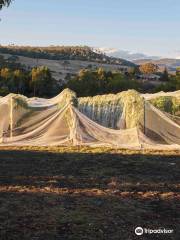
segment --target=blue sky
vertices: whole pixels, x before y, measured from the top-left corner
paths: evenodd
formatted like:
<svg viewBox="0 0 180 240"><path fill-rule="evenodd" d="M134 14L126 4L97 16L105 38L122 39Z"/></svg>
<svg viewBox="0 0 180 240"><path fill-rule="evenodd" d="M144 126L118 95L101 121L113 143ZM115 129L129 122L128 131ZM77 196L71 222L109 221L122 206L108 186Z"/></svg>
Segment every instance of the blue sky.
<svg viewBox="0 0 180 240"><path fill-rule="evenodd" d="M102 47L117 48L123 50L128 50L134 52L141 52L150 55L156 55L166 57L180 57L180 0L33 0L29 1L21 0L15 0L8 9L4 8L0 13L0 44L10 44L12 43L22 45L88 45L94 47Z"/></svg>

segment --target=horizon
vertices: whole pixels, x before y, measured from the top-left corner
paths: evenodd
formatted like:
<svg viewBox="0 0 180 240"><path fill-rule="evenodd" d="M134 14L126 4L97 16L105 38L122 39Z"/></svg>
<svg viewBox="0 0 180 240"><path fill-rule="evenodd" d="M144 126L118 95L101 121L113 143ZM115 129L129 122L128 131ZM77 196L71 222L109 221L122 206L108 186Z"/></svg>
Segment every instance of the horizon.
<svg viewBox="0 0 180 240"><path fill-rule="evenodd" d="M134 54L139 53L147 56L158 56L164 58L180 58L180 48L178 49L180 38L180 34L177 30L180 25L180 19L179 12L180 2L176 0L158 1L145 2L141 0L135 2L129 1L124 2L115 0L111 2L108 0L99 0L86 3L82 0L78 0L74 2L71 0L61 1L55 0L52 6L52 1L48 0L45 3L41 0L37 1L25 2L22 0L15 0L9 8L4 8L0 13L0 25L2 34L0 44L5 45L38 46L42 47L54 45L55 46L89 46L93 48L100 48L117 49L125 53Z"/></svg>
<svg viewBox="0 0 180 240"><path fill-rule="evenodd" d="M24 45L8 44L7 45L3 44L3 46L0 42L0 46L5 47L33 47L31 48L35 47L39 48L43 47L41 48L56 47L89 47L93 50L98 50L102 52L102 53L108 55L106 56L111 56L109 55L104 51L101 49L111 49L119 51L119 50L122 51L119 49L107 48L95 48L91 46L83 45ZM135 60L133 61L143 60L156 60L171 59L180 60L180 56L178 57L169 57L153 56L149 56L149 57L150 58L146 58L148 57L146 54L147 57L140 59L142 58L134 59ZM130 54L137 54L139 53L134 53L129 51L125 51L123 52L128 52ZM134 60L130 60L129 60L125 58L124 58L125 60L132 61ZM154 59L152 58L150 57L154 57Z"/></svg>

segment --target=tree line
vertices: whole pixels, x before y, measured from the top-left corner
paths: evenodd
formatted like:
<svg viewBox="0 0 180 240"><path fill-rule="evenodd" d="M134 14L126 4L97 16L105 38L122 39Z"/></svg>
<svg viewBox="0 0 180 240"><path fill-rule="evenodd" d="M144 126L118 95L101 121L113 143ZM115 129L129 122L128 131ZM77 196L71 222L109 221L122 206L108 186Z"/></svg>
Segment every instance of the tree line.
<svg viewBox="0 0 180 240"><path fill-rule="evenodd" d="M135 79L133 77L131 74L123 74L120 72L105 71L103 68L100 68L94 71L86 69L81 70L76 76L70 79L67 83L67 87L73 90L77 93L78 96L91 96L99 94L112 93L116 93L121 91L126 90L131 88L132 89L140 90L141 87L139 82Z"/></svg>
<svg viewBox="0 0 180 240"><path fill-rule="evenodd" d="M161 84L153 85L147 81L143 82L138 79L139 74L147 74L156 73L158 68L153 64L145 64L139 67L133 67L129 68L127 72L123 73L120 71L106 71L102 68L94 69L84 69L80 70L78 74L74 76L68 74L66 78L66 83L61 85L53 78L50 70L45 66L36 67L29 69L25 66L21 64L16 62L15 56L11 56L10 58L6 59L2 56L0 56L0 95L3 96L9 93L17 93L25 95L29 97L33 96L46 97L51 97L59 93L63 89L68 87L76 92L78 96L91 96L99 94L114 93L124 91L130 89L134 89L140 92L174 91L180 89L180 69L177 69L176 75L170 75L165 67L164 73L160 73Z"/></svg>
<svg viewBox="0 0 180 240"><path fill-rule="evenodd" d="M153 93L161 91L174 91L180 89L180 69L177 69L176 74L174 75L169 74L166 67L162 73L158 73L160 78L157 85L152 84L149 80L144 82L138 79L139 75L156 73L159 67L151 63L143 65L139 67L133 67L129 68L128 72L123 73L119 72L106 71L102 68L95 70L84 69L79 72L76 76L69 79L66 86L73 90L80 96L91 96L99 94L116 93L130 89L134 89L140 92L144 93L148 92Z"/></svg>
<svg viewBox="0 0 180 240"><path fill-rule="evenodd" d="M35 96L46 97L55 96L53 95L59 92L57 91L59 87L56 82L54 78L53 80L50 70L46 67L42 66L40 67L34 68L33 67L31 71L26 71L18 69L14 70L12 70L8 68L2 68L0 71L0 95L3 96L9 94L7 93L12 93L23 94L29 96Z"/></svg>
<svg viewBox="0 0 180 240"><path fill-rule="evenodd" d="M53 79L51 72L47 67L43 66L39 67L35 67L31 69L27 69L25 66L15 62L14 59L10 58L7 60L4 59L4 57L0 56L0 95L3 96L8 94L9 93L14 93L23 94L29 96L38 96L47 97L55 95L60 90L58 85L55 79Z"/></svg>

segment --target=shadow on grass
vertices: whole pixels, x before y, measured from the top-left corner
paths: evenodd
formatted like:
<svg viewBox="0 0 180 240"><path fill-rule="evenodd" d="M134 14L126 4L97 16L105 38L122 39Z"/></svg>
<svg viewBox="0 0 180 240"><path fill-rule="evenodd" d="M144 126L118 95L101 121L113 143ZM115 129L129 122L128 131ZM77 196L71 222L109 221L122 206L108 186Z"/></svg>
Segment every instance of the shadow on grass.
<svg viewBox="0 0 180 240"><path fill-rule="evenodd" d="M142 154L128 155L109 153L89 153L65 152L57 153L53 152L2 150L0 156L0 239L10 239L17 240L21 239L64 240L79 240L83 239L94 240L102 240L137 239L134 233L134 227L139 226L150 228L167 228L174 229L175 233L171 235L163 235L149 236L145 235L140 239L178 239L179 233L179 190L180 176L179 172L180 166L179 156L140 155Z"/></svg>
<svg viewBox="0 0 180 240"><path fill-rule="evenodd" d="M155 185L159 183L166 184L177 184L180 180L180 156L174 156L144 155L129 155L101 153L55 153L47 152L25 151L0 151L0 183L8 184L12 183L17 184L28 184L30 179L34 185L42 183L42 185L51 183L53 185L59 187L80 187L78 188L96 187L100 185L102 187L106 187L107 183L113 179L116 179L121 185L129 183L153 184Z"/></svg>

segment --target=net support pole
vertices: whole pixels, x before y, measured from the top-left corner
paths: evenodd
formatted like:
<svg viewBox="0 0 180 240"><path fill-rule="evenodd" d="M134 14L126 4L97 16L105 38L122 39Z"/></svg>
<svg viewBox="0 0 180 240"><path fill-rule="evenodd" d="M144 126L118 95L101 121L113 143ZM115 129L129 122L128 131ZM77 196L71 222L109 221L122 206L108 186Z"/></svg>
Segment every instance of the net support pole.
<svg viewBox="0 0 180 240"><path fill-rule="evenodd" d="M72 107L72 103L70 103L69 107L70 105L70 111L72 124L70 124L70 138L72 139L72 143L74 147L75 146L77 145L76 138L76 115L75 115Z"/></svg>

